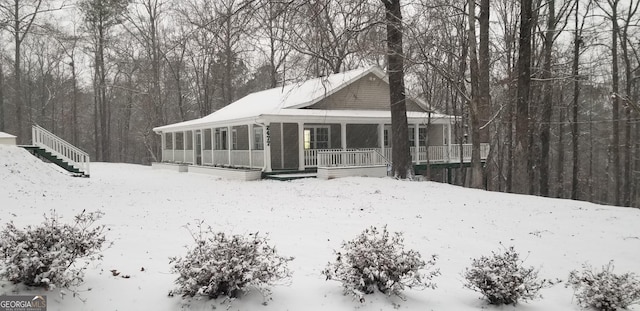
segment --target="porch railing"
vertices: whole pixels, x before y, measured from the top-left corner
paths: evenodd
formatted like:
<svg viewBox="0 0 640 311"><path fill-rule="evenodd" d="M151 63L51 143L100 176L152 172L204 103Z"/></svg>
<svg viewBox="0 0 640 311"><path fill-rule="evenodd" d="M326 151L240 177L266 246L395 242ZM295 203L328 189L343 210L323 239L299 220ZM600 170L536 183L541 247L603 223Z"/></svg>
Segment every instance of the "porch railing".
<svg viewBox="0 0 640 311"><path fill-rule="evenodd" d="M89 164L90 162L90 158L88 154L45 129L35 124L32 127L32 142L34 146L40 147L45 149L81 171L86 175L90 175Z"/></svg>
<svg viewBox="0 0 640 311"><path fill-rule="evenodd" d="M374 160L375 156L370 156L370 161L371 165L384 164L386 161L391 162L392 158L392 148L363 148L361 149L315 149L305 150L305 167L328 166L342 166L346 163L354 163L353 165L357 166L368 161L365 155L375 151L383 161L378 159ZM460 145L453 145L451 146L429 146L427 151L427 146L422 146L417 148L413 147L410 148L413 163L425 163L428 161L434 163L460 163ZM471 160L472 144L465 144L463 147L463 162L467 162ZM489 152L489 144L481 144L481 159L486 159Z"/></svg>
<svg viewBox="0 0 640 311"><path fill-rule="evenodd" d="M353 150L349 151L321 151L317 153L317 167L353 167L362 166L383 165L387 164L387 160L383 157L381 153L375 150Z"/></svg>

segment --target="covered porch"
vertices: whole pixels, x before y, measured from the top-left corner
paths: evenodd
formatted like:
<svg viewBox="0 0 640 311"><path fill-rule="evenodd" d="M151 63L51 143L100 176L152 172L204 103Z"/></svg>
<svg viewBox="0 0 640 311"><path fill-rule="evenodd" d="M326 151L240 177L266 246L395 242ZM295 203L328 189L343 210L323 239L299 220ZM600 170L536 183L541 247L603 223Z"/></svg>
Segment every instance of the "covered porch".
<svg viewBox="0 0 640 311"><path fill-rule="evenodd" d="M162 162L182 163L198 166L205 166L256 169L266 172L283 171L306 171L320 167L359 167L391 164L392 160L391 152L392 148L391 126L388 119L349 118L307 117L305 121L291 122L292 116L264 116L250 123L221 126L213 124L204 128L196 128L162 133ZM451 144L453 118L435 118L425 125L424 118L409 118L409 142L413 164L464 163L471 161L472 144ZM481 144L481 159L486 159L489 151L489 144Z"/></svg>

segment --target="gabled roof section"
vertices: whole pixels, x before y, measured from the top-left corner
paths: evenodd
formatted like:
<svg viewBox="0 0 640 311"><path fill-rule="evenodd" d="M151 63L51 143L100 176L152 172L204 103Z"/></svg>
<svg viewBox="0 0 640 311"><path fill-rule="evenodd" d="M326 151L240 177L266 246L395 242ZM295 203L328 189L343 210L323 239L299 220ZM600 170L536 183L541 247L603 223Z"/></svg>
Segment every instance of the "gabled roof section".
<svg viewBox="0 0 640 311"><path fill-rule="evenodd" d="M215 112L202 118L154 128L154 131L170 130L174 128L180 128L192 126L199 124L206 124L232 120L256 117L263 114L276 113L283 109L294 109L308 107L344 88L355 81L370 73L374 74L380 78L386 81L386 77L384 71L376 66L371 66L370 68L358 69L316 78L299 83L291 84L250 94Z"/></svg>

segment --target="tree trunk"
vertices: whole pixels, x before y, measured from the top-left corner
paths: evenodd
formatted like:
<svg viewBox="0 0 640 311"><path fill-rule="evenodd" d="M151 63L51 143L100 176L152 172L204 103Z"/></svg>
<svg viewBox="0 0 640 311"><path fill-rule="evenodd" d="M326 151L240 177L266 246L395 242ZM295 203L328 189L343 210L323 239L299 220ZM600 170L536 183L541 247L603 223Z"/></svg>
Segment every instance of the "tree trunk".
<svg viewBox="0 0 640 311"><path fill-rule="evenodd" d="M558 125L559 129L558 130L558 149L557 168L557 172L556 179L557 187L556 198L564 198L564 158L565 154L564 137L564 132L565 112L564 107L562 107L559 112ZM563 94L562 89L560 93L560 98L559 102L563 102Z"/></svg>
<svg viewBox="0 0 640 311"><path fill-rule="evenodd" d="M618 56L618 34L619 30L617 18L617 8L618 0L611 1L612 9L612 14L611 18L612 24L612 89L613 96L612 119L613 141L612 140L613 166L614 192L614 204L618 206L621 204L621 188L620 147L620 135L619 120L620 116L619 112L620 108L619 95L619 79Z"/></svg>
<svg viewBox="0 0 640 311"><path fill-rule="evenodd" d="M387 55L390 95L390 104L392 127L392 138L393 142L392 149L392 166L393 176L401 179L412 178L413 171L409 146L405 96L404 73L403 31L400 0L382 0L386 8L387 48Z"/></svg>
<svg viewBox="0 0 640 311"><path fill-rule="evenodd" d="M3 66L0 62L0 132L4 132L5 130L5 112L4 93L4 75Z"/></svg>
<svg viewBox="0 0 640 311"><path fill-rule="evenodd" d="M530 156L529 135L530 129L529 110L531 75L531 33L533 12L532 11L532 0L521 0L520 27L518 65L517 94L516 121L515 171L516 182L514 191L518 193L527 193L529 189L528 183L532 174L532 169L530 163Z"/></svg>
<svg viewBox="0 0 640 311"><path fill-rule="evenodd" d="M472 164L471 181L471 187L476 188L482 188L482 168L479 155L480 147L480 135L479 104L479 99L480 93L479 88L480 72L478 61L477 50L476 33L475 0L469 0L468 5L468 20L469 24L468 45L470 70L471 88L471 97L468 103L469 105L471 132L472 153L471 166Z"/></svg>
<svg viewBox="0 0 640 311"><path fill-rule="evenodd" d="M572 159L573 166L572 173L572 178L571 199L576 200L578 199L578 183L579 161L579 139L578 116L579 98L580 94L579 71L579 52L581 41L581 35L579 31L579 25L578 20L579 14L579 1L576 1L575 18L575 32L573 58L573 77L574 81L572 113L572 146L573 150Z"/></svg>
<svg viewBox="0 0 640 311"><path fill-rule="evenodd" d="M540 178L539 182L540 194L543 196L549 196L550 139L553 99L553 87L554 83L552 79L551 64L552 66L552 54L555 32L555 0L549 0L547 4L548 8L547 30L545 35L544 48L544 67L543 71L544 89L541 118L541 128L540 139L541 143L540 166Z"/></svg>

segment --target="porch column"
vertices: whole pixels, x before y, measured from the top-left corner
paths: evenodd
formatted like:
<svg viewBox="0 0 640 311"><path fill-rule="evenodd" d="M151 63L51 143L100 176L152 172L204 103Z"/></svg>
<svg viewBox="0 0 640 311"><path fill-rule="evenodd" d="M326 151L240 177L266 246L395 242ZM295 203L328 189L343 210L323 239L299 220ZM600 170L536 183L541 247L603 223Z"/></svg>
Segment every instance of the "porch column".
<svg viewBox="0 0 640 311"><path fill-rule="evenodd" d="M205 132L204 128L199 130L200 134L200 165L205 165L204 158L204 151L205 145L204 141L206 137L205 136Z"/></svg>
<svg viewBox="0 0 640 311"><path fill-rule="evenodd" d="M172 142L172 162L175 162L175 155L176 145L175 132L171 132Z"/></svg>
<svg viewBox="0 0 640 311"><path fill-rule="evenodd" d="M227 164L230 165L232 164L232 157L231 159L232 153L232 149L231 151L232 145L232 139L233 135L232 132L232 128L231 126L227 126L227 139L228 155L228 159Z"/></svg>
<svg viewBox="0 0 640 311"><path fill-rule="evenodd" d="M210 129L211 135L210 134L211 146L211 161L212 165L215 165L215 129L213 128Z"/></svg>
<svg viewBox="0 0 640 311"><path fill-rule="evenodd" d="M271 155L270 148L271 150L270 137L270 124L266 124L263 129L263 143L264 143L263 147L264 169L265 172L270 172L272 171L271 164Z"/></svg>
<svg viewBox="0 0 640 311"><path fill-rule="evenodd" d="M248 133L248 140L249 160L249 168L253 168L253 163L252 159L253 155L252 153L253 143L253 124L249 124L247 125Z"/></svg>
<svg viewBox="0 0 640 311"><path fill-rule="evenodd" d="M305 167L305 160L304 139L304 123L302 122L298 122L298 137L299 165L299 169L300 171L304 171ZM284 139L281 138L282 142Z"/></svg>
<svg viewBox="0 0 640 311"><path fill-rule="evenodd" d="M420 151L419 132L419 123L415 123L417 124L414 124L414 131L415 151L415 160L416 164L419 164L420 162Z"/></svg>
<svg viewBox="0 0 640 311"><path fill-rule="evenodd" d="M192 161L193 165L197 165L197 162L196 157L197 159L196 152L196 130L193 130L191 131L192 135Z"/></svg>
<svg viewBox="0 0 640 311"><path fill-rule="evenodd" d="M451 155L452 151L451 148L452 144L451 137L451 123L450 121L447 125L446 123L447 131L447 135L448 139L447 143L447 162L451 162Z"/></svg>
<svg viewBox="0 0 640 311"><path fill-rule="evenodd" d="M164 153L165 155L166 143L166 134L163 132L161 132L161 161L162 163L165 159Z"/></svg>

